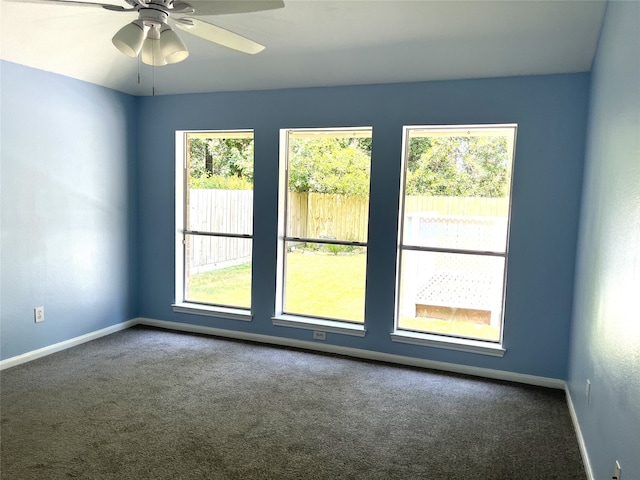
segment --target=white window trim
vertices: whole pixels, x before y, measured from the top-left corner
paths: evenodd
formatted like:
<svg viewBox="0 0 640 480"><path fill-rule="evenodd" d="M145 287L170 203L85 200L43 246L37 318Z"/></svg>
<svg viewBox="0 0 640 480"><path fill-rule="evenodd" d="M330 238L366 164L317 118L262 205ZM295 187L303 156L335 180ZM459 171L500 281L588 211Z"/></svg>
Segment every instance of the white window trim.
<svg viewBox="0 0 640 480"><path fill-rule="evenodd" d="M398 222L398 239L396 281L396 294L394 324L394 330L391 334L392 341L396 342L498 356L502 357L507 350L503 347L504 333L504 313L506 297L506 276L508 263L511 216L511 206L513 190L513 177L510 182L509 203L509 213L507 221L507 234L504 252L486 252L441 248L408 246L403 244L403 234L406 170L407 143L410 131L424 131L424 137L433 134L437 136L445 136L457 132L468 130L481 130L482 134L495 133L508 128L513 129L513 141L510 154L512 176L515 159L515 150L518 124L495 124L493 125L483 125L403 126L403 148L400 208ZM503 274L503 288L501 318L500 337L498 341L451 337L442 334L417 332L398 328L400 301L401 264L402 252L407 249L411 250L486 255L503 257L505 262Z"/></svg>
<svg viewBox="0 0 640 480"><path fill-rule="evenodd" d="M172 303L172 310L177 313L182 313L199 315L237 320L251 322L253 317L251 312L249 310L225 307L201 304L189 302Z"/></svg>
<svg viewBox="0 0 640 480"><path fill-rule="evenodd" d="M289 314L280 314L272 317L273 325L318 331L362 337L366 336L366 329L364 324L349 323L344 321L323 319Z"/></svg>
<svg viewBox="0 0 640 480"><path fill-rule="evenodd" d="M177 130L175 134L175 157L176 161L175 170L175 273L175 302L171 305L173 312L229 319L252 322L253 317L251 309L247 309L198 303L185 301L184 294L185 229L184 224L185 214L185 181L187 157L186 152L186 134L201 133L206 134L213 130ZM224 130L225 133L237 132L243 133L251 130ZM253 239L253 234L248 238Z"/></svg>
<svg viewBox="0 0 640 480"><path fill-rule="evenodd" d="M391 334L391 340L394 342L439 348L486 355L503 357L506 352L506 350L501 343L494 343L487 341L475 340L452 337L441 335L414 332L402 330L397 330Z"/></svg>
<svg viewBox="0 0 640 480"><path fill-rule="evenodd" d="M324 319L302 314L292 314L284 312L284 267L286 251L286 242L295 237L286 237L287 198L288 190L287 180L288 162L288 141L291 135L295 136L300 132L312 132L319 137L330 137L339 136L342 131L345 136L353 136L355 131L357 136L363 136L360 131L369 130L373 137L373 127L337 127L315 128L280 128L279 155L279 169L278 180L279 184L278 207L278 236L276 282L275 314L272 318L273 325L305 329L357 336L362 337L366 335L366 329L364 323L358 323L337 319ZM366 242L350 242L338 241L333 243L354 245L355 244L363 246L368 249L368 237ZM320 239L305 239L309 241Z"/></svg>

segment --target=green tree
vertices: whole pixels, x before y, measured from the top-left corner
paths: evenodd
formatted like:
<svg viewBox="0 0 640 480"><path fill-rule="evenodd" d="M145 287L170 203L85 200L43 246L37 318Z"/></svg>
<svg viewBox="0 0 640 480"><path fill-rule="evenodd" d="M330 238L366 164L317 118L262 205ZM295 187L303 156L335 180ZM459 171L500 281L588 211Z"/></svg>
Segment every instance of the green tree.
<svg viewBox="0 0 640 480"><path fill-rule="evenodd" d="M199 178L207 174L206 165L206 158L209 152L209 149L207 141L199 138L189 138L188 142L189 174L191 178Z"/></svg>
<svg viewBox="0 0 640 480"><path fill-rule="evenodd" d="M407 172L414 172L420 165L420 160L423 154L426 153L429 148L431 148L431 137L412 137L409 141L409 146L407 158Z"/></svg>
<svg viewBox="0 0 640 480"><path fill-rule="evenodd" d="M361 141L366 139L322 138L315 139L303 138L295 138L290 140L289 166L289 190L297 192L313 192L360 196L367 196L369 192L370 155L367 150L371 145Z"/></svg>
<svg viewBox="0 0 640 480"><path fill-rule="evenodd" d="M504 197L508 194L510 167L505 136L426 136L410 138L407 156L406 193L411 195ZM289 190L299 192L312 192L362 196L369 195L369 177L372 143L371 138L329 138L294 138L290 140L289 169ZM250 189L253 183L253 139L191 138L189 142L189 162L191 187L198 188Z"/></svg>
<svg viewBox="0 0 640 480"><path fill-rule="evenodd" d="M246 138L189 138L189 165L190 187L195 188L240 189L251 189L253 182L253 140Z"/></svg>
<svg viewBox="0 0 640 480"><path fill-rule="evenodd" d="M207 140L211 157L211 163L210 172L214 175L221 175L226 177L233 176L240 178L244 178L251 182L253 181L253 139L232 138L230 139L209 139Z"/></svg>
<svg viewBox="0 0 640 480"><path fill-rule="evenodd" d="M411 139L407 164L406 192L410 195L460 196L501 197L508 195L509 179L509 162L505 137L487 136L450 136L448 137L428 137Z"/></svg>

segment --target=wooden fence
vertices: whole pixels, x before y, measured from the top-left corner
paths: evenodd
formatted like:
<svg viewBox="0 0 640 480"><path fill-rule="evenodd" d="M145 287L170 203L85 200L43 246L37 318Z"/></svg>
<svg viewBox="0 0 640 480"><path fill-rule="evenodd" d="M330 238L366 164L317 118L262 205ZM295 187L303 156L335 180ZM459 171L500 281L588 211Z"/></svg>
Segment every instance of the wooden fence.
<svg viewBox="0 0 640 480"><path fill-rule="evenodd" d="M253 192L248 190L232 190L190 189L189 196L188 224L190 230L223 233L251 234L253 229ZM248 239L201 236L189 237L188 247L189 273L198 273L216 268L242 263L250 260L251 256L252 241Z"/></svg>
<svg viewBox="0 0 640 480"><path fill-rule="evenodd" d="M289 193L288 207L287 236L314 238L333 238L350 241L366 241L367 237L368 213L368 199L341 195L324 194L311 192L306 193Z"/></svg>
<svg viewBox="0 0 640 480"><path fill-rule="evenodd" d="M333 238L352 241L366 241L368 221L368 199L341 195L313 193L289 193L288 202L289 209L287 223L288 227L287 236L314 238ZM453 197L407 196L405 204L405 214L428 212L448 216L508 217L509 198Z"/></svg>
<svg viewBox="0 0 640 480"><path fill-rule="evenodd" d="M287 236L317 238L334 238L351 241L366 241L368 224L368 199L341 195L310 193L288 193ZM218 190L190 189L189 229L194 230L233 233L252 233L253 211L253 192L240 190ZM450 197L407 196L405 204L405 213L430 212L446 216L470 216L507 217L509 205L509 198ZM190 243L189 254L192 273L239 262L251 258L251 240L204 237L197 237Z"/></svg>

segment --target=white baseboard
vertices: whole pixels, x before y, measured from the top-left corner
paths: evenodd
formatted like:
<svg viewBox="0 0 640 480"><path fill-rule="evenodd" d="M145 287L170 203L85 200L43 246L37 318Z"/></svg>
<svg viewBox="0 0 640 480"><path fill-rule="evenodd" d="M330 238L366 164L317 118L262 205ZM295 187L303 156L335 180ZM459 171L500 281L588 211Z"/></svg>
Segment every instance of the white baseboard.
<svg viewBox="0 0 640 480"><path fill-rule="evenodd" d="M95 339L129 328L139 323L135 318L106 328L83 335L61 342L0 361L0 371L12 367L70 348Z"/></svg>
<svg viewBox="0 0 640 480"><path fill-rule="evenodd" d="M569 411L577 438L580 451L587 476L587 480L595 480L591 466L589 457L585 442L583 437L576 412L573 403L569 389L565 382L565 390Z"/></svg>
<svg viewBox="0 0 640 480"><path fill-rule="evenodd" d="M565 389L564 380L483 368L422 359L367 350L293 339L216 328L184 323L158 320L143 317L135 319L138 324L173 330L211 335L270 344L299 348L327 353L337 354L364 359L417 367L444 371L475 376L559 389Z"/></svg>
<svg viewBox="0 0 640 480"><path fill-rule="evenodd" d="M565 389L566 385L563 380L484 368L416 358L367 350L273 336L203 326L178 322L165 321L139 317L100 330L0 361L0 370L12 367L116 332L129 328L138 324L172 330L203 334L276 345L336 354L358 358L462 374L558 389Z"/></svg>

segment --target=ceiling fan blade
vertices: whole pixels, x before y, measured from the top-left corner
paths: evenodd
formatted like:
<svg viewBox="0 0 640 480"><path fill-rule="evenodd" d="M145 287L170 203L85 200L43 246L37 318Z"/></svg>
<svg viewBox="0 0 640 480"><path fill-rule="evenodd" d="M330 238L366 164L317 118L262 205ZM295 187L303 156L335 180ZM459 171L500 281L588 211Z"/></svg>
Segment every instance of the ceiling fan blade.
<svg viewBox="0 0 640 480"><path fill-rule="evenodd" d="M247 38L218 26L193 18L181 18L175 20L175 25L182 30L201 38L220 45L248 54L255 54L261 52L265 47Z"/></svg>
<svg viewBox="0 0 640 480"><path fill-rule="evenodd" d="M9 0L19 3L28 3L60 5L82 6L87 7L102 8L113 11L130 11L119 5L108 4L92 2L88 2L72 0Z"/></svg>
<svg viewBox="0 0 640 480"><path fill-rule="evenodd" d="M284 1L280 0L189 0L184 1L194 9L193 15L220 15L246 13L257 12L282 8L284 7Z"/></svg>

